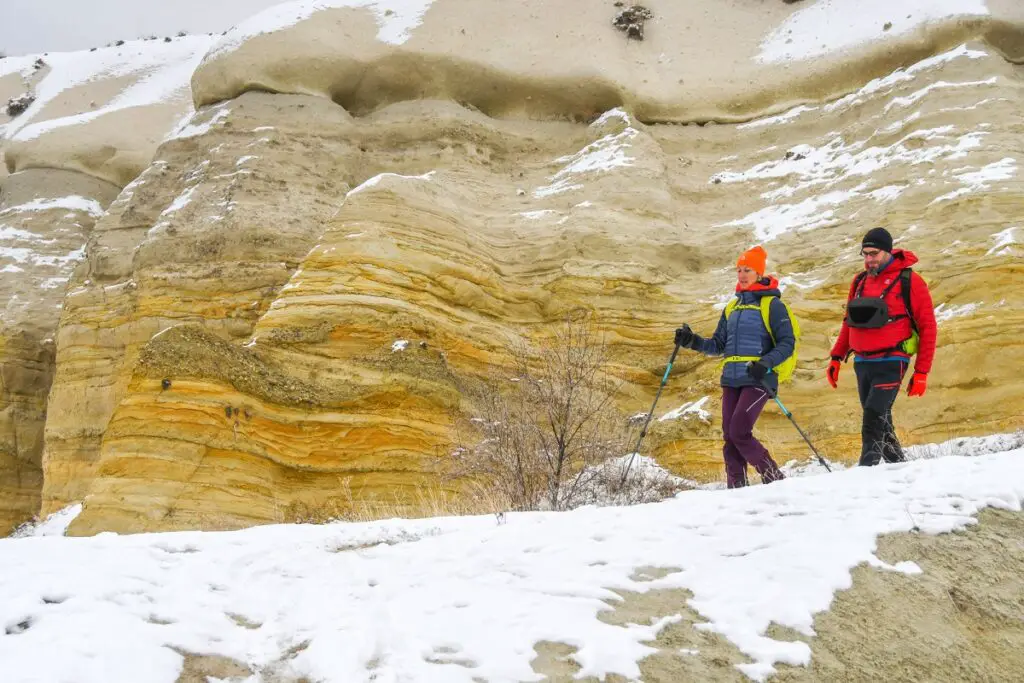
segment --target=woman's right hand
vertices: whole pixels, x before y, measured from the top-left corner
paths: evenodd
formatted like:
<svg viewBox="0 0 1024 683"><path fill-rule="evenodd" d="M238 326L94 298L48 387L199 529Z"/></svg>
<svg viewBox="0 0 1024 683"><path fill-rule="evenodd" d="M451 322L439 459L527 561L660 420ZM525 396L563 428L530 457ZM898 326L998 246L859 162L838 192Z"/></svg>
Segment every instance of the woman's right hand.
<svg viewBox="0 0 1024 683"><path fill-rule="evenodd" d="M676 345L682 347L688 347L694 338L694 334L688 324L684 324L683 326L675 330L675 335L674 340Z"/></svg>

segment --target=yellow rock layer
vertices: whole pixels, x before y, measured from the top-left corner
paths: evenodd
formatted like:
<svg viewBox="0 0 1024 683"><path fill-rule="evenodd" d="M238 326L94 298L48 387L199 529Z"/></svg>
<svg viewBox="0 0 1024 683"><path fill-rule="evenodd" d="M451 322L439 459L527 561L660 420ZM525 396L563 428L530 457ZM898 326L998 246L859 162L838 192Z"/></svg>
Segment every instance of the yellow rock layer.
<svg viewBox="0 0 1024 683"><path fill-rule="evenodd" d="M41 463L44 424L47 413L47 398L54 372L55 336L67 279L84 253L85 239L102 206L110 202L118 189L101 181L73 172L41 169L22 172L4 178L0 203L0 299L5 303L0 315L0 535L39 512L43 475Z"/></svg>

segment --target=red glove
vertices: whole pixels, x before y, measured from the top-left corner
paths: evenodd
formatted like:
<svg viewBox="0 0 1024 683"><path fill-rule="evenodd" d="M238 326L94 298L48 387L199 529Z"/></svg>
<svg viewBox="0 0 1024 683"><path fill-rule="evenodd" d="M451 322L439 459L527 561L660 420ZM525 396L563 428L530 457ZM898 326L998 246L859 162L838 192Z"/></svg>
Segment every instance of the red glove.
<svg viewBox="0 0 1024 683"><path fill-rule="evenodd" d="M839 374L841 367L840 359L836 357L833 357L827 369L827 380L833 389L837 388Z"/></svg>
<svg viewBox="0 0 1024 683"><path fill-rule="evenodd" d="M912 377L909 383L907 392L909 396L919 397L924 395L926 390L927 376L925 373L915 372Z"/></svg>

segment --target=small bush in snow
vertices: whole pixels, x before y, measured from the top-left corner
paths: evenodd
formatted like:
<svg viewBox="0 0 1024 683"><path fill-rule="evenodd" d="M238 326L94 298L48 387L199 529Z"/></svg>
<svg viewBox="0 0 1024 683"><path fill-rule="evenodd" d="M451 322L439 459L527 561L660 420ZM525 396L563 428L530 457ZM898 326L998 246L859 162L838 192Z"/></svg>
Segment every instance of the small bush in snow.
<svg viewBox="0 0 1024 683"><path fill-rule="evenodd" d="M624 456L610 459L598 466L591 486L580 495L580 504L613 505L635 505L660 501L673 496L681 491L696 488L696 482L686 480L676 476L664 469L651 458L637 454L633 456Z"/></svg>
<svg viewBox="0 0 1024 683"><path fill-rule="evenodd" d="M569 318L552 340L539 348L518 345L508 349L512 362L511 372L496 371L489 381L461 382L460 390L470 406L470 418L459 420L459 443L452 456L456 476L485 484L505 499L510 510L564 510L588 504L635 503L664 498L684 487L669 478L654 479L651 468L634 467L630 478L623 482L624 458L637 437L638 423L627 421L615 407L613 399L619 385L608 377L609 359L607 343L597 335L590 316Z"/></svg>
<svg viewBox="0 0 1024 683"><path fill-rule="evenodd" d="M13 529L9 534L9 538L23 538L33 536L36 528L41 521L38 517L33 517L33 518L22 523Z"/></svg>
<svg viewBox="0 0 1024 683"><path fill-rule="evenodd" d="M13 118L18 116L28 109L37 98L31 93L24 93L22 95L9 99L5 109L7 116Z"/></svg>

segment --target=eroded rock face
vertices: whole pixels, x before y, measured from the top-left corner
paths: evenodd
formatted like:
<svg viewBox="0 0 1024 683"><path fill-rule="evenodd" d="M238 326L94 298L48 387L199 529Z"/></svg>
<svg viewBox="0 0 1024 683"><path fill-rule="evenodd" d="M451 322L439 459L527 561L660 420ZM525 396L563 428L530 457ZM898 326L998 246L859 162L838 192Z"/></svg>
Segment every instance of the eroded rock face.
<svg viewBox="0 0 1024 683"><path fill-rule="evenodd" d="M180 323L197 322L224 339L246 339L254 323L318 237L324 220L335 211L348 185L344 162L353 156L343 133L348 117L333 104L310 98L249 94L232 103L230 117L225 109L200 113L195 127L163 146L154 164L124 191L94 231L87 258L69 290L59 339L58 374L50 404L53 412L47 428L47 480L43 496L44 512L86 495L92 480L100 445L113 410L123 399L142 345L163 329ZM292 155L279 153L281 136L292 141ZM266 127L271 111L283 127ZM198 133L203 122L211 124L208 133ZM326 127L332 137L320 135Z"/></svg>
<svg viewBox="0 0 1024 683"><path fill-rule="evenodd" d="M853 15L837 2L807 9L766 2L754 11L742 0L652 4L642 46L614 28L613 20L620 10L611 3L596 6L588 0L566 0L555 9L542 0L530 0L501 6L464 0L365 3L342 0L315 3L300 1L272 8L233 29L211 50L197 71L192 85L197 103L209 104L233 98L248 89L321 94L359 116L399 100L442 99L466 103L491 116L590 120L615 106L625 106L643 121L738 121L845 94L872 79L969 40L986 38L1009 59L1024 60L1024 47L1015 23L1024 21L1024 10L1011 0L963 5L958 15L948 8L922 8L908 16L884 18L877 10Z"/></svg>
<svg viewBox="0 0 1024 683"><path fill-rule="evenodd" d="M30 107L9 122L0 117L0 146L8 172L37 168L54 168L77 171L124 187L151 163L154 150L192 107L188 84L191 74L214 39L206 36L190 36L164 41L133 41L92 51L11 57L0 63L0 99L26 93L35 97Z"/></svg>
<svg viewBox="0 0 1024 683"><path fill-rule="evenodd" d="M604 311L620 317L621 291L657 296L672 275L694 270L702 249L682 247L669 221L672 209L660 156L650 137L616 114L591 127L557 123L500 122L443 101L394 105L366 120L341 122L350 151L329 155L339 177L351 177L355 188L341 195L332 215L314 215L298 203L292 208L303 224L321 226L315 245L304 244L290 280L269 297L246 342L232 352L231 373L211 375L209 362L197 369L185 359L225 355L228 350L203 333L171 330L148 343L125 392L104 435L90 507L109 506L101 523L150 528L218 519L225 523L288 519L290 511L337 496L344 483L359 496L412 503L419 487L438 482L437 455L448 451L450 415L458 405L453 372L487 373L489 364L503 362L504 346L519 334L561 317L587 296ZM607 155L623 155L630 149L647 150L636 164L622 160L620 173L583 171L615 201L605 213L564 194L577 171ZM193 485L182 487L180 471L156 487L147 473L162 469L168 459L194 465ZM281 151L291 158L302 137L276 130ZM227 482L238 476L256 479L243 498ZM657 318L647 311L628 314L638 326L651 328ZM537 209L537 198L546 196L565 210ZM399 338L413 341L407 351L392 351ZM159 418L172 403L181 419ZM670 316L664 296L653 307ZM93 530L87 515L75 529ZM281 96L245 95L272 103ZM643 218L619 207L643 209Z"/></svg>
<svg viewBox="0 0 1024 683"><path fill-rule="evenodd" d="M117 192L115 185L67 171L35 169L4 177L0 198L0 295L5 303L0 319L0 460L0 533L37 513L43 476L41 462L46 403L54 371L55 335L68 278L84 253L87 232Z"/></svg>
<svg viewBox="0 0 1024 683"><path fill-rule="evenodd" d="M931 281L937 303L964 307L988 281L1002 281L1013 266L1013 244L993 250L1021 193L1004 155L1014 133L1010 111L1018 89L1014 68L979 44L954 49L839 101L794 113L785 121L764 120L737 127L645 125L619 110L590 123L500 121L447 102L404 102L355 119L320 98L307 101L334 110L351 155L335 163L351 190L335 194L336 211L304 219L322 226L297 257L288 279L261 304L247 335L231 345L195 328L170 330L143 347L141 364L126 363L124 397L113 403L86 509L71 530L182 528L277 521L345 494L414 505L418 489L438 485L438 463L450 439L450 417L458 402L453 376L485 373L504 362L504 346L519 334L537 336L575 306L591 308L616 344L624 410L645 409L656 387L674 326L684 319L709 334L732 287L734 255L753 240L766 243L776 270L788 278L786 296L804 323L801 370L786 399L831 457L852 456L860 432L853 391L824 399L819 373L838 325L847 284L859 267L858 238L867 227L883 222L923 259L919 270ZM1022 309L1011 290L993 304L997 330L974 338L979 355L970 370L955 361L960 339L986 327L977 314L945 320L933 380L940 388L898 414L907 441L944 439L960 420L987 423L987 431L1013 427L1017 414L989 404L992 390L1014 397L1019 390L982 351L1005 333L1008 348ZM685 474L709 476L720 468L718 430L702 421L683 419L658 423L649 442L663 463ZM708 395L717 412L717 363L686 356L663 399L665 411ZM780 458L797 457L803 446L780 416L770 416L762 424ZM248 130L282 125L273 95L244 95L266 103L266 118L243 127ZM294 159L297 139L277 132L282 156ZM994 384L973 389L967 374ZM216 330L218 316L206 314L203 324ZM210 132L212 148L226 133Z"/></svg>
<svg viewBox="0 0 1024 683"><path fill-rule="evenodd" d="M569 311L591 309L615 348L620 407L630 414L649 407L671 348L672 329L684 321L710 335L734 286L733 262L743 248L762 242L804 331L796 380L785 392L786 403L829 458L854 460L861 428L850 369L838 393L829 393L820 375L839 324L862 233L883 224L918 256L940 311L939 350L926 397L896 404L900 435L907 443L1020 427L1021 386L1010 370L1023 362L1016 332L1024 320L1024 298L1008 283L1020 278L1023 192L1017 150L1021 71L1004 57L1022 55L1019 9L991 4L992 16L938 20L916 33L902 24L878 31L879 41L779 66L788 45L778 31L793 30L796 44L821 38L799 5L772 4L754 21L735 3L715 3L716 11L738 13L729 37L694 32L709 4L655 10L642 42L627 43L604 16L567 25L539 18L536 2L502 9L503 24L480 5L438 0L414 16L369 7L323 10L282 30L256 35L274 22L241 27L239 47L214 49L192 79L199 112L166 141L95 225L64 301L45 431L43 513L85 500L72 533L232 527L295 519L305 510L372 499L412 511L424 490L452 486L441 478L462 375L491 376L517 338L542 339ZM681 353L658 415L705 397L710 421L693 412L655 423L645 444L664 465L690 476L715 477L720 469L716 361ZM769 413L758 426L778 460L802 457L805 447L783 416ZM712 44L730 46L713 67L695 52ZM522 42L500 41L511 25L521 28Z"/></svg>
<svg viewBox="0 0 1024 683"><path fill-rule="evenodd" d="M7 295L2 324L3 404L3 444L0 459L0 531L40 511L42 434L47 396L54 373L55 337L68 277L84 257L90 229L122 188L150 164L155 148L192 108L188 82L193 70L213 39L189 37L163 42L137 41L87 52L10 57L0 61L0 104L17 99L29 106L13 108L0 107L0 260L4 261L0 286Z"/></svg>

